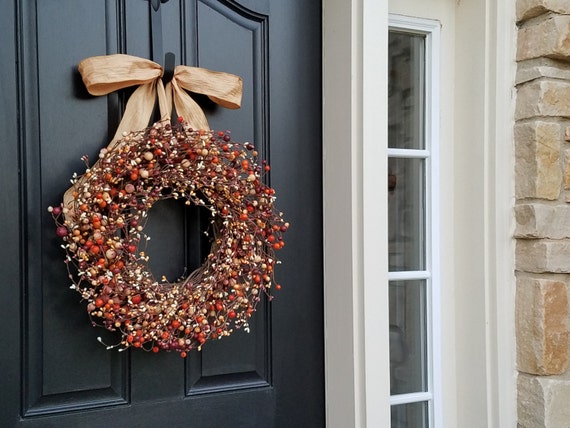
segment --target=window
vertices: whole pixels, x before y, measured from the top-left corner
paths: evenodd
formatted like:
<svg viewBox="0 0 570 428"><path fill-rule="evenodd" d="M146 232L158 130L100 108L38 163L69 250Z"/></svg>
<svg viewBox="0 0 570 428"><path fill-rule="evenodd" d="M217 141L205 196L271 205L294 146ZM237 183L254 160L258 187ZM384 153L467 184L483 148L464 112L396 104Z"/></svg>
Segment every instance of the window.
<svg viewBox="0 0 570 428"><path fill-rule="evenodd" d="M396 16L390 16L388 57L388 198L389 310L391 421L392 428L426 428L438 426L439 369L438 302L437 211L438 109L436 85L437 73L437 49L439 26L437 22Z"/></svg>

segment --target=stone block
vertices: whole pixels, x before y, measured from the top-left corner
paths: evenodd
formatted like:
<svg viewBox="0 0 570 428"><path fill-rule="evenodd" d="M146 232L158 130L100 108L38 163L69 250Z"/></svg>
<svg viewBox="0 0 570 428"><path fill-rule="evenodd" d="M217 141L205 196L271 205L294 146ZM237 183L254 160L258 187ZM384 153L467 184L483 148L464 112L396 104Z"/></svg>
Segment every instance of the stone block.
<svg viewBox="0 0 570 428"><path fill-rule="evenodd" d="M561 117L570 118L570 81L550 79L537 79L519 86L517 90L517 94L515 116L516 120L526 119L536 117Z"/></svg>
<svg viewBox="0 0 570 428"><path fill-rule="evenodd" d="M515 216L516 224L514 237L519 238L535 239L539 238L560 239L570 238L570 205L549 205L537 203L515 205Z"/></svg>
<svg viewBox="0 0 570 428"><path fill-rule="evenodd" d="M516 243L516 269L523 272L540 273L570 273L570 240L559 240L555 241L531 239L532 240L518 239Z"/></svg>
<svg viewBox="0 0 570 428"><path fill-rule="evenodd" d="M552 280L522 277L518 276L517 280L515 309L516 316L517 362L519 371L532 374L543 375L561 374L566 371L568 364L569 333L568 328L568 303L567 288L564 282Z"/></svg>
<svg viewBox="0 0 570 428"><path fill-rule="evenodd" d="M541 19L519 29L517 37L517 48L516 59L519 61L534 58L544 57L555 58L565 60L570 60L570 15L557 15L547 14Z"/></svg>
<svg viewBox="0 0 570 428"><path fill-rule="evenodd" d="M570 150L565 150L564 153L564 174L563 178L564 188L566 190L570 189ZM568 134L568 128L565 133ZM567 138L566 136L565 139Z"/></svg>
<svg viewBox="0 0 570 428"><path fill-rule="evenodd" d="M570 401L570 380L565 376L540 377L524 374L519 374L517 381L518 403L518 426L521 428L566 428L570 426L570 406L567 405Z"/></svg>
<svg viewBox="0 0 570 428"><path fill-rule="evenodd" d="M517 21L524 21L534 17L539 16L548 12L551 12L563 14L570 14L570 2L567 0L517 0L516 5L516 17Z"/></svg>
<svg viewBox="0 0 570 428"><path fill-rule="evenodd" d="M517 380L517 392L518 396L517 405L517 412L518 426L521 428L545 428L545 398L543 389L538 377L525 374L519 374Z"/></svg>
<svg viewBox="0 0 570 428"><path fill-rule="evenodd" d="M570 80L570 63L549 58L542 57L518 62L517 67L515 83L517 85L541 78L547 78L561 80Z"/></svg>
<svg viewBox="0 0 570 428"><path fill-rule="evenodd" d="M514 133L515 137L515 195L518 199L531 198L537 198L549 200L555 200L559 198L562 184L562 170L560 162L561 130L561 124L536 120L531 122L519 123L515 125Z"/></svg>

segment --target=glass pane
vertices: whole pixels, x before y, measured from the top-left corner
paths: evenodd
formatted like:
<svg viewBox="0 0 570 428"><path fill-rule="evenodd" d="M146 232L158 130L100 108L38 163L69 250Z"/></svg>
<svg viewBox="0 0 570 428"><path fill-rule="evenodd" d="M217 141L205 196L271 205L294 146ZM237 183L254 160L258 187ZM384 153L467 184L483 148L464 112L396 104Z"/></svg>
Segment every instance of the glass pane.
<svg viewBox="0 0 570 428"><path fill-rule="evenodd" d="M414 403L392 406L391 411L391 428L425 428L429 427L428 410L427 402L419 402Z"/></svg>
<svg viewBox="0 0 570 428"><path fill-rule="evenodd" d="M424 66L425 36L421 35L389 32L389 106L388 121L389 125L388 134L388 148L425 149L424 134L424 91Z"/></svg>
<svg viewBox="0 0 570 428"><path fill-rule="evenodd" d="M426 255L425 239L425 159L405 158L389 158L388 163L388 180L389 190L388 195L389 223L388 227L389 237L389 271L425 270L425 253Z"/></svg>
<svg viewBox="0 0 570 428"><path fill-rule="evenodd" d="M396 281L390 282L389 289L390 349L390 379L391 395L427 391L427 341L426 318L426 280L414 280L412 281Z"/></svg>

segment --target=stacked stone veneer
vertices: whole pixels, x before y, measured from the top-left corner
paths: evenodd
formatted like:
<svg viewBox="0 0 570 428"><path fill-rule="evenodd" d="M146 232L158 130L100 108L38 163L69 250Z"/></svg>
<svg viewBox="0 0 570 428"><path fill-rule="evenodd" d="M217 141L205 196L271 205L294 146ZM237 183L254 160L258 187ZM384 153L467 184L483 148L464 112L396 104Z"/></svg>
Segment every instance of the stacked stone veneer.
<svg viewBox="0 0 570 428"><path fill-rule="evenodd" d="M518 20L515 135L516 253L516 326L518 381L518 422L520 427L528 428L543 427L570 427L569 312L568 294L570 283L570 0L517 0L517 22Z"/></svg>

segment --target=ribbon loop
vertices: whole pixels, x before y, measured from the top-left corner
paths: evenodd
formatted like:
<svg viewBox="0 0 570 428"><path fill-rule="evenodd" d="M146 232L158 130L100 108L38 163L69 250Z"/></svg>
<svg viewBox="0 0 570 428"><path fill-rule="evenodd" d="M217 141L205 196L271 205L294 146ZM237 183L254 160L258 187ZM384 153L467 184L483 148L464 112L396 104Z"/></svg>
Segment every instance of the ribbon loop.
<svg viewBox="0 0 570 428"><path fill-rule="evenodd" d="M163 71L160 65L152 61L133 56L121 54L101 56L96 56L85 59L79 63L78 68L87 89L90 94L98 96L102 95L106 95L117 90L132 86L145 84L154 81L163 75Z"/></svg>
<svg viewBox="0 0 570 428"><path fill-rule="evenodd" d="M240 108L242 93L242 79L238 76L231 74L209 70L203 68L184 66L176 66L174 77L181 88L194 92L206 95L213 101L222 106L229 109L235 109Z"/></svg>

